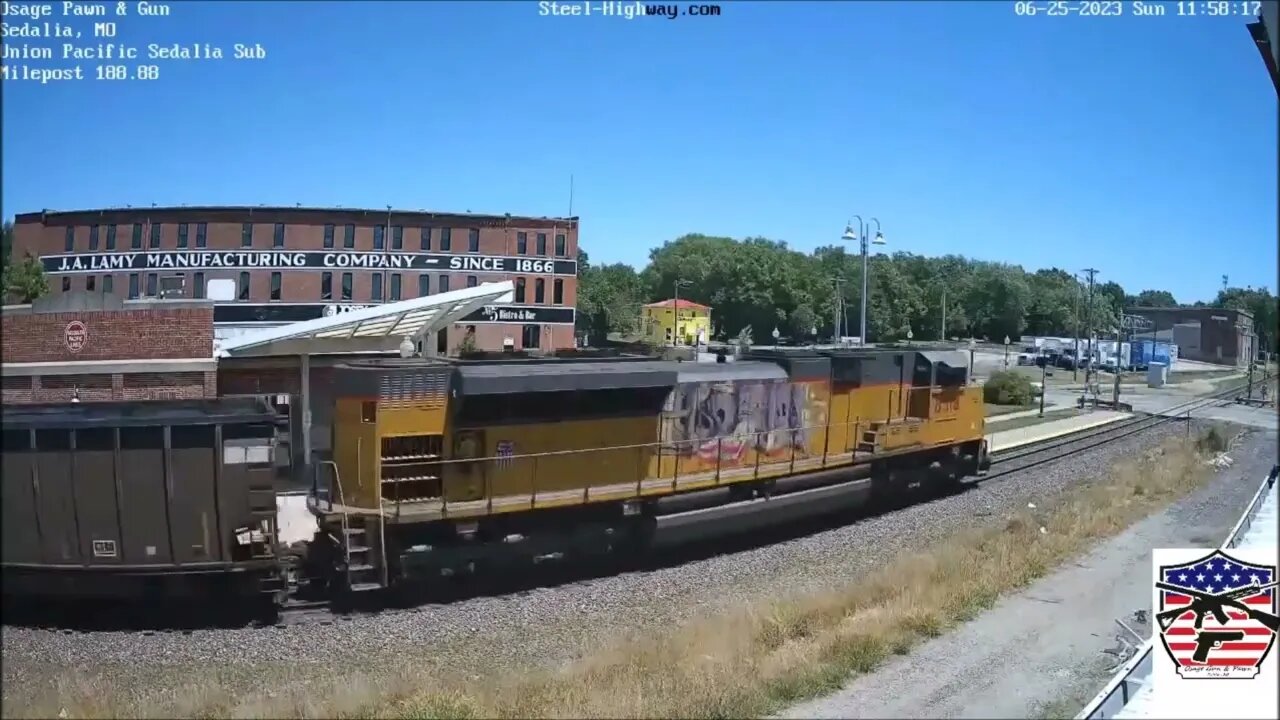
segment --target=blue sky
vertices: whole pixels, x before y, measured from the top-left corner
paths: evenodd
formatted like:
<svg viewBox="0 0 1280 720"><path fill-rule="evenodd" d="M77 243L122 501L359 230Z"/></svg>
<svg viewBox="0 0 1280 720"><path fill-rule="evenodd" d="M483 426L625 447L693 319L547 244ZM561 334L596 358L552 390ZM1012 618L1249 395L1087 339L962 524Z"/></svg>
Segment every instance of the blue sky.
<svg viewBox="0 0 1280 720"><path fill-rule="evenodd" d="M223 61L164 61L157 81L4 82L3 212L151 204L288 204L420 208L557 216L569 212L569 176L575 175L574 212L582 217L582 246L594 259L644 265L650 248L688 232L783 239L800 250L836 242L851 213L879 217L891 249L931 255L949 252L1037 267L1100 268L1099 281L1118 280L1129 290L1168 289L1181 301L1212 298L1227 273L1232 285L1277 286L1276 94L1245 28L1247 17L1178 17L1171 2L1168 17L1018 17L1011 2L724 2L720 18L540 17L538 2L172 3L171 17L117 17L120 43L209 43L225 48ZM269 55L259 62L229 58L234 43L261 43ZM54 17L90 34L86 22Z"/></svg>

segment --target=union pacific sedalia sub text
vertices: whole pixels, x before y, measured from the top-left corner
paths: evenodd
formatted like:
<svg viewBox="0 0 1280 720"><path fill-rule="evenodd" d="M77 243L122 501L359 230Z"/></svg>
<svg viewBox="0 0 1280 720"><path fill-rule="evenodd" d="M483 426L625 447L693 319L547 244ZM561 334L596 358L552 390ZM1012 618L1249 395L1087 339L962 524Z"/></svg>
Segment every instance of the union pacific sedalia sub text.
<svg viewBox="0 0 1280 720"><path fill-rule="evenodd" d="M63 43L56 48L24 44L13 45L6 43L3 47L3 58L7 60L131 60L143 57L150 60L219 60L228 56L222 47L208 43L168 44L150 43L143 52L136 46L114 43L81 44ZM267 50L259 43L248 44L236 43L231 48L231 59L241 59L264 60L267 56Z"/></svg>

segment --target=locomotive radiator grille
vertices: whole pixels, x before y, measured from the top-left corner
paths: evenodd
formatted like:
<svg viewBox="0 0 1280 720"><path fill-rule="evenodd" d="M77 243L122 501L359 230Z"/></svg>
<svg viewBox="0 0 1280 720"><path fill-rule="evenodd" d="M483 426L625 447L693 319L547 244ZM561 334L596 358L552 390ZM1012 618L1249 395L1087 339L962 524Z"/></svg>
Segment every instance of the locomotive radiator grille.
<svg viewBox="0 0 1280 720"><path fill-rule="evenodd" d="M437 409L445 406L448 380L448 375L441 373L431 374L396 374L383 376L380 380L379 395L379 404L384 407Z"/></svg>

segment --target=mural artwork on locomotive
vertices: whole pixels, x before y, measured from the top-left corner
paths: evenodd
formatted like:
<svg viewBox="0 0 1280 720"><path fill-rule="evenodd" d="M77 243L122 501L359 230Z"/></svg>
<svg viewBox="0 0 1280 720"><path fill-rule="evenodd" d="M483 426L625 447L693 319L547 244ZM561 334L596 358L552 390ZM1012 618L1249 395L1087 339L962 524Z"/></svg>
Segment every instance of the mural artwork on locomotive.
<svg viewBox="0 0 1280 720"><path fill-rule="evenodd" d="M664 413L662 433L664 455L679 455L681 471L713 470L718 466L747 466L755 463L758 454L763 462L780 461L793 457L803 458L822 453L821 443L828 410L827 386L823 383L794 383L783 380L743 380L739 381L682 384L673 389L668 411Z"/></svg>

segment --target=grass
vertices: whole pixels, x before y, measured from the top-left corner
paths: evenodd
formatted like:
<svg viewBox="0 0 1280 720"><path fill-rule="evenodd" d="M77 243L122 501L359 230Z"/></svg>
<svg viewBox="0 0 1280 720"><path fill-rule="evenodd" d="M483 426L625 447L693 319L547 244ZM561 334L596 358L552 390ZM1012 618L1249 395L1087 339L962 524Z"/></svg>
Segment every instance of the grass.
<svg viewBox="0 0 1280 720"><path fill-rule="evenodd" d="M987 424L986 429L987 434L1007 431L1074 417L1080 415L1081 411L1075 408L1058 409L1046 410L1044 416L1034 415L1009 419Z"/></svg>
<svg viewBox="0 0 1280 720"><path fill-rule="evenodd" d="M54 677L46 681L51 698L16 698L5 692L4 716L55 716L64 708L66 717L192 716L199 717L685 717L710 718L767 716L800 700L834 691L854 675L866 672L992 607L1001 595L1025 586L1104 539L1204 484L1212 473L1197 457L1197 445L1216 446L1222 438L1177 439L1117 464L1106 474L1042 503L1039 510L1019 510L982 526L966 529L858 579L840 590L725 606L683 624L592 642L582 657L561 667L523 670L499 667L453 670L394 659L395 669L349 673L339 679L318 674L311 682L272 677L252 691L232 687L215 671L183 674L164 692L123 691L117 673L105 672L96 678Z"/></svg>
<svg viewBox="0 0 1280 720"><path fill-rule="evenodd" d="M987 417L993 417L1005 414L1032 409L1038 406L1032 404L1014 405L1000 405L989 403L985 403L985 413Z"/></svg>

